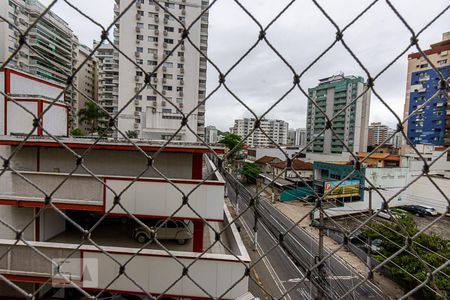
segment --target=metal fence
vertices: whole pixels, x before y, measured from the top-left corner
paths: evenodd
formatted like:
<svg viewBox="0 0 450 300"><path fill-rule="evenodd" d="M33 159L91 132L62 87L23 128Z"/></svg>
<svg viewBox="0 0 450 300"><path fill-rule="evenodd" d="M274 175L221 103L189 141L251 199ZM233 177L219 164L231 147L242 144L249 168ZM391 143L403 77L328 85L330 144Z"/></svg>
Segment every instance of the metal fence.
<svg viewBox="0 0 450 300"><path fill-rule="evenodd" d="M240 279L248 278L252 284L260 285L251 270L275 249L280 248L301 268L297 280L281 295L272 295L261 286L267 296L274 298L285 298L300 285L308 282L314 286L309 296L321 298L353 298L355 291L367 288L376 290L375 297L384 298L383 293L370 282L374 273L387 266L399 269L414 280L405 289L401 298L405 299L411 296L424 295L440 298L449 298L449 256L430 261L424 253L419 239L433 225L445 218L445 214L440 215L428 226L411 235L402 222L390 212L389 206L391 201L422 177L426 177L432 187L438 190L450 205L449 195L443 192L429 172L435 161L427 161L417 149L413 148L423 162L422 174L391 197L386 198L361 171L362 164L383 145L379 145L363 159L359 159L333 129L332 122L370 91L397 120L397 132L413 146L404 132L404 125L417 111L404 118L398 116L381 95L375 85L378 79L411 49L416 49L439 76L440 88L436 94L426 100L425 104L440 94L448 100L448 81L427 56L418 43L420 37L438 18L444 18L450 7L446 7L438 14L429 18L429 22L420 31L413 30L397 8L395 2L374 0L344 27L338 25L319 2L311 0L337 32L334 41L315 58L305 69L299 70L286 59L271 42L267 35L271 28L296 0L291 1L266 25L261 24L251 11L238 0L233 1L258 27L260 31L251 47L226 71L208 57L190 38L189 31L219 0L210 1L191 24L186 24L175 17L162 1L155 0L154 4L177 21L181 27L180 40L170 50L171 55L184 44L191 44L220 75L217 84L195 108L188 112L181 110L179 106L157 89L151 78L163 65L169 54L155 66L147 67L137 64L131 54L122 52L108 34L137 1L131 1L109 26L104 27L78 8L74 0L54 0L24 32L7 18L0 18L18 33L18 46L0 68L6 67L22 48L26 47L50 66L55 64L28 44L28 35L40 20L59 2L64 2L84 17L86 21L97 25L100 33L100 41L88 56L67 79L64 91L41 113L34 113L10 95L2 94L30 114L33 118L32 130L21 138L22 143L7 157L2 157L1 177L9 171L18 176L41 193L41 198L45 200L45 207L36 210L32 219L22 228L15 228L1 219L0 223L16 233L16 241L1 251L0 260L6 257L20 244L26 245L34 254L46 260L58 270L58 264L41 249L37 248L24 238L24 231L46 210L53 210L78 229L83 238L82 244L88 243L117 263L117 275L108 287L121 277L126 277L138 287L141 293L152 299L161 299L165 293L154 295L140 286L139 281L128 273L127 265L150 243L154 242L182 267L182 272L168 283L168 289L186 276L210 298L215 298L196 282L190 271L204 253L202 253L187 265L155 237L160 227L154 231L147 227L154 237L139 249L125 262L114 259L105 247L98 245L91 237L92 230L105 219L116 206L126 211L129 217L142 226L147 226L121 204L121 197L148 169L153 169L168 183L179 191L182 201L171 217L184 207L189 207L219 237L213 244L223 244L221 237L226 228L218 232L190 205L190 197L196 188L204 183L205 178L191 192L183 192L175 183L156 167L154 163L183 127L197 136L199 142L208 147L216 164L216 169L211 172L220 171L225 177L230 198L235 205L236 215L230 225L241 222L245 214L252 214L253 241L257 243L257 233L262 230L260 226L265 226L273 239L273 246L248 265L242 262L247 270ZM291 93L299 90L326 119L326 127L297 154L303 153L328 130L352 156L355 162L353 171L339 182L345 181L357 172L383 200L385 210L390 214L397 229L395 233L404 239L397 247L394 253L375 264L367 264L367 275L358 274L356 281L349 283L338 277L357 273L337 256L337 251L349 247L349 241L362 230L376 231L373 226L379 211L364 218L355 229L349 230L335 222L335 226L341 230L342 241L332 250L326 249L323 242L325 232L324 219L328 217L326 209L326 198L332 190L321 196L311 188L315 201L309 212L296 222L286 223L279 222L282 216L274 216L273 207L264 195L264 189L258 190L243 184L229 168L235 158L233 152L243 145L251 133L244 137L242 143L224 155L218 155L188 124L189 118L195 115L198 108L211 100L220 88L228 91L229 95L249 111L256 120L253 131L260 130L285 156L288 163L286 169L295 172L291 167L291 161L297 157L290 157L260 126L260 121ZM145 83L135 96L150 87L182 116L178 129L170 139L164 142L154 154L150 155L141 148L142 144L131 139L117 127L118 116L134 101L134 96L115 114L110 114L100 105L73 84L74 77L104 42L109 42L121 55L145 75ZM107 128L116 132L123 142L133 146L148 162L142 166L143 170L122 190L114 190L85 165L84 158L98 142L107 137L107 130L102 132L80 156L73 149L58 137L53 135L42 126L42 118L56 102L70 89L74 89L108 115ZM301 82L306 72L337 44L342 45L364 72L367 79L367 89L358 97L344 107L331 119L308 93ZM245 100L236 95L227 83L227 76L260 44L266 44L292 73L292 85L264 114L258 115L250 109ZM410 43L377 74L370 72L352 49L345 37L345 32L368 13L378 1L391 10L406 29L410 37ZM78 169L82 169L108 190L115 195L114 205L89 231L82 227L53 204L53 197ZM51 139L74 157L73 170L63 178L52 192L46 192L23 172L14 168L11 163L24 146L38 130L42 130ZM317 240L297 225L315 211L321 214L317 225L320 232L317 242L310 244L310 239ZM420 278L415 276L396 259L407 252L424 271ZM33 294L29 294L3 275L0 278L10 289L21 293L24 297L33 298L39 293L39 289ZM69 278L65 278L71 287L88 297L102 297L107 289L91 294ZM240 281L229 286L224 295ZM439 158L449 153L447 148ZM42 284L51 283L51 278ZM214 77L208 81L217 81ZM337 280L328 279L335 276ZM348 269L342 271L342 266Z"/></svg>

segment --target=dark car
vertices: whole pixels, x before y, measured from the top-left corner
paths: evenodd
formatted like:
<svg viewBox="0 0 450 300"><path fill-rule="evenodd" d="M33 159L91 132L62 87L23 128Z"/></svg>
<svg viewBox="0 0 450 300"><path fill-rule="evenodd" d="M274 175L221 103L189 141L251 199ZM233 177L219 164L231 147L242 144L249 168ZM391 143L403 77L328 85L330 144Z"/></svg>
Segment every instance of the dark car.
<svg viewBox="0 0 450 300"><path fill-rule="evenodd" d="M407 205L398 207L399 208L406 211L421 217L435 215L426 207L418 205Z"/></svg>

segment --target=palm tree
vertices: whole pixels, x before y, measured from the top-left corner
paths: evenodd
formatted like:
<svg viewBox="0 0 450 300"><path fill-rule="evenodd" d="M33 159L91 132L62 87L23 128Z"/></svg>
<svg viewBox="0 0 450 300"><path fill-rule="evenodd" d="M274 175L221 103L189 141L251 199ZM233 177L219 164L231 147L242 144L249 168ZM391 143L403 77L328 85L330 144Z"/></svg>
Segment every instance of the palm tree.
<svg viewBox="0 0 450 300"><path fill-rule="evenodd" d="M93 133L99 130L99 119L109 116L99 108L95 103L88 101L89 102L85 102L85 107L79 110L78 114L79 118L79 122L87 124L90 128L89 133Z"/></svg>

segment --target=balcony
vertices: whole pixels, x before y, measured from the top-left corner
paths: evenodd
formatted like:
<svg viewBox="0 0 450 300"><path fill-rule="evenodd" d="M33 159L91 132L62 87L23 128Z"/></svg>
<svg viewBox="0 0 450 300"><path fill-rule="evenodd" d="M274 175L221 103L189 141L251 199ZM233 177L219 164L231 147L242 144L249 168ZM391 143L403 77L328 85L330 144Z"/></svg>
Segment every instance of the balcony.
<svg viewBox="0 0 450 300"><path fill-rule="evenodd" d="M105 246L106 237L99 235L99 243L106 254L94 246L85 244L80 246L79 233L74 236L67 235L54 238L47 242L40 242L28 241L29 245L14 240L0 239L0 251L4 253L9 252L0 261L0 273L10 279L26 278L28 282L42 282L42 279L53 278L64 279L60 276L53 275L54 265L47 258L60 262L62 258L70 257L69 263L61 265L61 272L82 287L98 291L105 289L118 290L129 293L142 292L140 288L124 276L120 276L113 285L109 285L117 275L118 267L116 260L122 262L130 260L126 267L126 271L129 276L138 282L140 287L155 294L165 293L178 297L200 298L209 297L204 291L191 281L190 277L210 295L216 298L235 299L248 291L248 277L242 278L250 259L234 224L229 225L232 219L226 207L222 207L224 222L216 225L218 232L229 226L221 235L221 241L231 252L221 245L214 245L204 254L184 251L177 245L166 245L171 254L163 250L146 248L137 253L135 245L125 244L121 246L121 238L107 230L109 241L118 242L118 246ZM204 249L208 248L214 241L214 232L205 226L204 243ZM174 282L182 275L183 267L174 257L184 264L189 266L194 260L198 260L189 267L189 276L184 276L174 285L167 290L169 283ZM91 270L93 260L95 260L97 269ZM29 246L33 247L44 255L39 254ZM165 272L154 272L163 268ZM91 275L85 276L87 270ZM92 237L97 241L98 237ZM30 259L24 260L24 256Z"/></svg>
<svg viewBox="0 0 450 300"><path fill-rule="evenodd" d="M162 178L146 177L138 180L122 195L121 202L126 209L133 214L155 216L169 216L182 204L182 194L169 183ZM77 209L104 212L113 206L114 194L96 179L89 175L79 174L73 174L53 196L53 203L62 209ZM44 194L12 172L5 172L0 178L0 200L1 204L23 207L42 207L44 203ZM190 204L205 220L222 220L222 212L224 188L224 183L220 175L216 174L215 180L208 180L193 192L190 197ZM47 193L53 191L68 175L61 173L32 172L19 172ZM134 177L104 176L100 175L99 178L109 187L118 193L126 187L132 181ZM202 181L189 179L172 179L178 188L186 193L194 189ZM199 218L189 208L184 207L174 215L181 218ZM118 215L126 213L117 205L111 212Z"/></svg>

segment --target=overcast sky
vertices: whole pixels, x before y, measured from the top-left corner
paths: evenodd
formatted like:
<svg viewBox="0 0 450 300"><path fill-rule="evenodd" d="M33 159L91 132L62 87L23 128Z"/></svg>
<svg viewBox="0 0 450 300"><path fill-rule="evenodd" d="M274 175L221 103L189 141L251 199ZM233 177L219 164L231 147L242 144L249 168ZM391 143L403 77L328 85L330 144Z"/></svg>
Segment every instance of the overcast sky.
<svg viewBox="0 0 450 300"><path fill-rule="evenodd" d="M267 33L268 40L294 68L300 74L313 60L333 42L336 30L311 0L297 0L271 27ZM409 43L410 35L406 28L384 1L379 1L367 13L344 33L344 39L373 76L379 72L391 61L404 50ZM286 92L292 87L292 73L263 40L227 77L226 81L231 90L259 115L263 113ZM233 0L218 0L210 11L209 26L208 57L225 73L250 47L258 38L259 28L254 22ZM319 79L343 72L346 75L357 75L366 77L364 72L340 43L333 48L302 76L301 85L305 90L316 85ZM406 81L407 55L404 55L376 81L375 89L400 117L403 112ZM216 125L220 130L226 130L234 124L234 119L249 116L249 112L223 88L207 101L206 110L206 125ZM447 0L399 0L394 2L397 8L414 30L418 31L449 4ZM298 89L296 89L269 113L268 117L287 120L292 128L305 127L307 100ZM82 43L92 47L92 41L100 37L100 29L60 0L54 8L55 12L67 21ZM319 2L341 29L371 2L362 0L330 1L323 0ZM264 27L288 4L288 0L241 0L241 2ZM114 0L70 0L70 2L105 26L112 22ZM429 44L440 41L442 33L450 30L450 13L448 10L419 37L421 48L428 48ZM382 121L392 127L395 123L395 119L376 97L372 96L370 121ZM208 65L208 94L218 83L218 72ZM45 5L51 0L41 0ZM406 53L415 52L414 48Z"/></svg>

